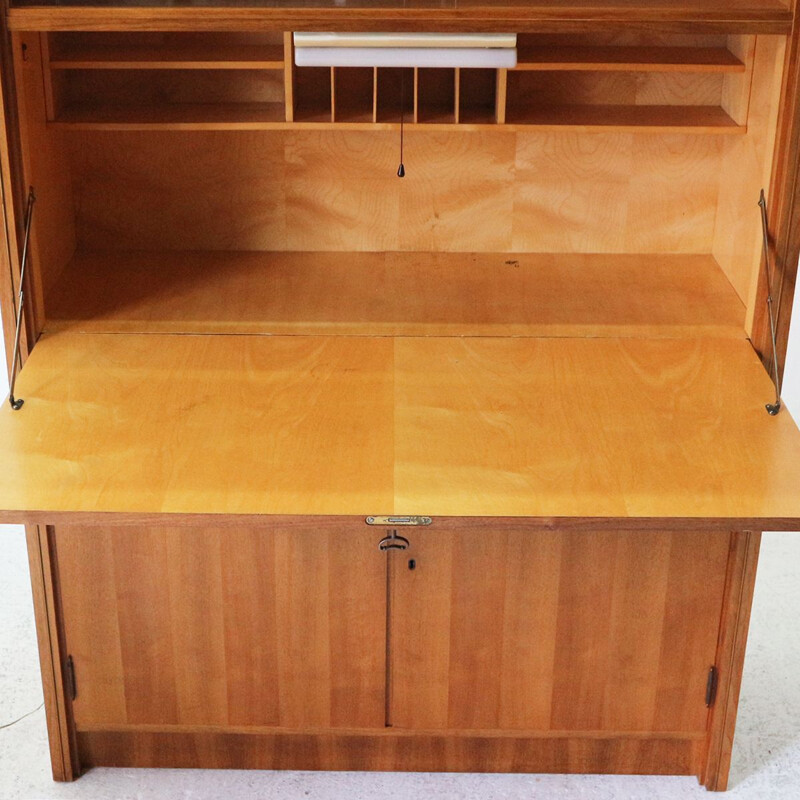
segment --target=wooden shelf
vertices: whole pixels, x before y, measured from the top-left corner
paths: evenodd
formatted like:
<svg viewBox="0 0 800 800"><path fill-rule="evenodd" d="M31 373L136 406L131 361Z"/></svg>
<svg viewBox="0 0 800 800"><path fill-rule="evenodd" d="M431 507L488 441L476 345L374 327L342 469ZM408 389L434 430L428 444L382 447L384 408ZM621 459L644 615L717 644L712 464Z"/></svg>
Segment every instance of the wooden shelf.
<svg viewBox="0 0 800 800"><path fill-rule="evenodd" d="M132 47L125 49L114 47L101 47L76 49L71 51L67 49L51 54L49 65L52 70L92 69L284 69L283 47L277 45L216 47L211 53L207 47L185 45L179 48L147 47Z"/></svg>
<svg viewBox="0 0 800 800"><path fill-rule="evenodd" d="M175 514L312 515L424 514L439 517L697 518L751 520L753 525L791 525L800 522L800 434L787 410L772 418L763 410L773 387L750 343L743 339L526 339L257 336L86 335L60 332L40 338L19 377L18 396L26 399L23 411L0 408L0 456L11 468L0 471L0 521L58 524L65 514L116 514L157 524ZM213 458L207 457L213 431Z"/></svg>
<svg viewBox="0 0 800 800"><path fill-rule="evenodd" d="M507 112L508 125L530 126L561 129L567 127L589 131L594 130L670 132L714 134L744 134L747 126L740 126L719 106L631 106L587 105L517 108L509 105Z"/></svg>
<svg viewBox="0 0 800 800"><path fill-rule="evenodd" d="M720 108L707 106L563 106L531 110L523 114L509 112L508 123L500 125L490 121L488 111L465 111L460 124L454 123L454 112L448 107L425 109L419 123L406 122L406 128L411 130L431 128L467 131L561 130L569 128L584 132L672 133L704 135L738 135L746 133L746 126L738 124ZM123 107L70 106L64 109L48 127L79 130L234 130L315 128L320 129L399 130L399 110L396 123L388 121L385 116L376 123L365 121L345 115L341 122L331 122L331 109L296 108L294 123L286 123L282 103L231 104L180 104L137 108Z"/></svg>
<svg viewBox="0 0 800 800"><path fill-rule="evenodd" d="M169 104L137 107L123 106L86 106L78 105L65 108L50 126L84 130L144 130L149 129L182 130L239 129L285 126L285 107L283 103L271 103Z"/></svg>
<svg viewBox="0 0 800 800"><path fill-rule="evenodd" d="M468 253L192 252L79 253L66 269L51 296L46 298L47 329L89 332L140 332L389 335L422 336L629 336L672 337L703 335L743 338L745 308L711 256Z"/></svg>
<svg viewBox="0 0 800 800"><path fill-rule="evenodd" d="M527 71L637 71L674 72L745 72L745 64L724 47L644 47L622 46L538 46L519 50L516 70Z"/></svg>

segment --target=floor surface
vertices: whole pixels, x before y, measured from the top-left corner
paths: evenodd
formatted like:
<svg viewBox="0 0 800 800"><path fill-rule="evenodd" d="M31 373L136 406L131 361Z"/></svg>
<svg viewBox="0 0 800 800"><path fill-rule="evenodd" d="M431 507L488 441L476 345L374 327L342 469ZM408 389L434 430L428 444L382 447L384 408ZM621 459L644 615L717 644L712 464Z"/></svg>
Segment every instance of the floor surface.
<svg viewBox="0 0 800 800"><path fill-rule="evenodd" d="M495 800L579 798L583 800L661 800L703 796L706 792L691 778L518 775L336 773L94 769L73 784L55 784L51 780L43 709L12 726L0 729L0 800L49 800L59 798L122 800L233 798L343 800L414 800L418 798ZM732 766L730 798L753 800L800 798L800 545L800 534L766 534L763 539ZM14 526L0 526L0 727L42 704L42 699L23 530Z"/></svg>

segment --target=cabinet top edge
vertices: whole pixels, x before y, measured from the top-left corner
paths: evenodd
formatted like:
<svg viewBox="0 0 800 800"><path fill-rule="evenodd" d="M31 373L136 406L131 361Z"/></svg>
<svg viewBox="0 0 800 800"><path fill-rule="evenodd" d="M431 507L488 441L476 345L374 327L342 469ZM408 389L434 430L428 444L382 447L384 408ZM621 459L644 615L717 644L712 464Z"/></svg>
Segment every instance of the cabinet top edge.
<svg viewBox="0 0 800 800"><path fill-rule="evenodd" d="M800 518L659 517L588 517L436 516L423 529L451 530L484 528L487 533L509 530L593 532L604 530L639 532L725 532L800 531ZM250 514L127 512L66 512L0 511L0 522L58 527L83 526L149 526L174 528L193 527L235 528L248 527L274 527L320 533L329 528L341 529L343 525L352 525L354 530L368 527L364 516L356 515L279 514L273 515Z"/></svg>
<svg viewBox="0 0 800 800"><path fill-rule="evenodd" d="M113 0L99 0L91 5L80 5L80 0L75 5L16 5L8 10L8 28L18 31L190 31L296 30L343 31L517 32L570 33L618 29L673 33L737 33L790 34L794 13L778 0L655 0L596 0L588 4L565 0L526 2L522 0L449 0L435 4L429 0L384 0L375 4L360 0L243 0L227 5L210 5L204 0L191 0L180 6L118 4Z"/></svg>

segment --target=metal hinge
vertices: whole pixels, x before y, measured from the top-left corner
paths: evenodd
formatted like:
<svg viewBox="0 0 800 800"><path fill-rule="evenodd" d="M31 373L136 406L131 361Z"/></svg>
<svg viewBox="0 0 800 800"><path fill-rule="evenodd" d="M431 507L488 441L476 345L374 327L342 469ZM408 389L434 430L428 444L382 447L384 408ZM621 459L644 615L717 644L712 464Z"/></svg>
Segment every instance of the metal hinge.
<svg viewBox="0 0 800 800"><path fill-rule="evenodd" d="M25 220L25 230L20 269L18 299L16 314L16 322L9 392L9 402L13 410L17 411L21 409L24 404L23 398L16 398L14 394L20 359L20 340L22 327L24 323L25 294L24 288L30 241L34 206L36 199L33 187L30 187L28 196Z"/></svg>
<svg viewBox="0 0 800 800"><path fill-rule="evenodd" d="M781 378L778 360L777 339L777 315L780 311L784 283L782 278L780 291L777 301L777 310L773 306L772 269L770 265L770 250L766 202L764 190L762 188L758 204L761 210L763 258L767 290L766 302L768 310L768 316L772 354L772 375L775 392L775 399L773 403L766 403L765 408L771 416L777 415L781 408Z"/></svg>
<svg viewBox="0 0 800 800"><path fill-rule="evenodd" d="M427 516L368 516L365 521L367 525L376 526L429 526L432 522L432 518Z"/></svg>
<svg viewBox="0 0 800 800"><path fill-rule="evenodd" d="M706 707L712 707L716 699L718 680L718 672L716 666L711 666L708 673L705 698Z"/></svg>
<svg viewBox="0 0 800 800"><path fill-rule="evenodd" d="M75 675L75 669L72 656L71 655L67 657L64 670L64 674L65 690L70 700L75 701L77 697L77 687Z"/></svg>

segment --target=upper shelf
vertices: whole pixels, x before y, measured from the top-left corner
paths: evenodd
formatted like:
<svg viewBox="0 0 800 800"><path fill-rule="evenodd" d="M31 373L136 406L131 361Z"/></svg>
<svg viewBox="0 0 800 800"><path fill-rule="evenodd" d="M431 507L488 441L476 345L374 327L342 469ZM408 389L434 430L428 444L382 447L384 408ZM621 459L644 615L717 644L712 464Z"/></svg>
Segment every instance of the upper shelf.
<svg viewBox="0 0 800 800"><path fill-rule="evenodd" d="M516 70L529 71L572 71L701 72L744 72L746 68L744 63L724 47L614 46L551 46L520 47Z"/></svg>
<svg viewBox="0 0 800 800"><path fill-rule="evenodd" d="M51 54L50 69L64 70L77 69L243 69L284 69L284 50L282 45L230 45L226 47L218 47L210 54L208 48L201 45L166 49L162 47L99 47L57 51Z"/></svg>
<svg viewBox="0 0 800 800"><path fill-rule="evenodd" d="M433 4L428 0L332 0L239 0L230 3L219 0L189 0L176 7L163 0L95 0L90 5L84 0L17 0L8 13L9 27L13 30L230 30L248 29L370 31L426 30L570 32L585 30L633 29L668 30L672 32L791 33L792 11L780 0L595 0L580 2L573 0L442 0Z"/></svg>

